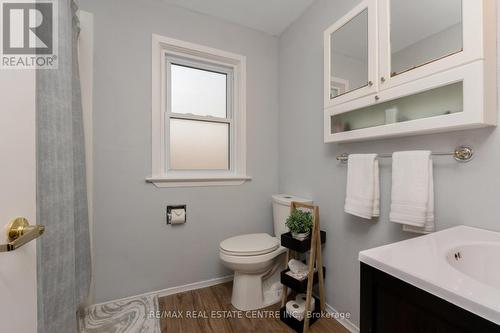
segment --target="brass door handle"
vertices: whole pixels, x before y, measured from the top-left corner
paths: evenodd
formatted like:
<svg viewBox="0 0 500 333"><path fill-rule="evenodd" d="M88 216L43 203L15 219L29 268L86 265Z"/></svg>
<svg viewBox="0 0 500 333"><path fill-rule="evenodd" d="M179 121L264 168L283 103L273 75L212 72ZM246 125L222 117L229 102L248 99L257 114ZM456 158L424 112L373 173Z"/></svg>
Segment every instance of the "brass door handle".
<svg viewBox="0 0 500 333"><path fill-rule="evenodd" d="M43 234L45 230L45 227L41 225L30 225L26 218L19 217L15 219L8 225L7 230L7 234L9 243L0 245L0 252L9 252L14 250L37 238Z"/></svg>

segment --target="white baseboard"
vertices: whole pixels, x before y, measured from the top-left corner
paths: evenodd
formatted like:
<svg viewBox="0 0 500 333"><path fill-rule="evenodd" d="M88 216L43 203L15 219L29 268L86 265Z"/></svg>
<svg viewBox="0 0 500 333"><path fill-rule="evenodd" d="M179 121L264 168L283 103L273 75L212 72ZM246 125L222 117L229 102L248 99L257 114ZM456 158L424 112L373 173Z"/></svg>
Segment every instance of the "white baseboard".
<svg viewBox="0 0 500 333"><path fill-rule="evenodd" d="M335 319L345 327L349 332L354 333L360 333L359 328L348 319L344 318L341 318L336 316ZM333 315L338 314L338 311L334 309L331 305L325 303L326 307L326 311L332 314Z"/></svg>
<svg viewBox="0 0 500 333"><path fill-rule="evenodd" d="M207 280L184 285L178 286L150 292L118 299L108 301L99 303L93 305L100 305L112 302L122 301L126 301L132 299L140 297L155 296L162 297L183 292L204 288L224 283L229 282L233 280L233 275L226 276Z"/></svg>
<svg viewBox="0 0 500 333"><path fill-rule="evenodd" d="M220 284L228 282L233 280L233 275L228 275L230 276L226 276L207 280L179 286L169 288L154 292L151 294L157 294L159 298L170 295L188 291L193 290L204 288Z"/></svg>

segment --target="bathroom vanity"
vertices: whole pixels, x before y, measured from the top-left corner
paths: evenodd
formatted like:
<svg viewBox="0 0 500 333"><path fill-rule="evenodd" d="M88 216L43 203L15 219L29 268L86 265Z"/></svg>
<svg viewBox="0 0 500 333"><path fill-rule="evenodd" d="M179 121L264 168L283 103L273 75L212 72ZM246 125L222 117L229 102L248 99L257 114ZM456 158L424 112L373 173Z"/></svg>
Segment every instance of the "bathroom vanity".
<svg viewBox="0 0 500 333"><path fill-rule="evenodd" d="M498 260L500 253L500 233L492 232L464 226L460 226L424 236L360 252L359 257L361 264L361 314L360 329L361 333L417 333L459 333L464 332L477 333L500 332L500 266Z"/></svg>

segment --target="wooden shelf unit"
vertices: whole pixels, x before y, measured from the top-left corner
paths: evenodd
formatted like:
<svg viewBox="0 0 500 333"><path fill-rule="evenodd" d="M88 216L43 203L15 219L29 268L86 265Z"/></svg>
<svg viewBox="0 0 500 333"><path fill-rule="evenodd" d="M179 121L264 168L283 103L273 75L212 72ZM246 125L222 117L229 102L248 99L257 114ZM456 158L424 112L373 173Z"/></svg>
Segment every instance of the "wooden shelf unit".
<svg viewBox="0 0 500 333"><path fill-rule="evenodd" d="M320 231L319 212L319 206L293 202L291 204L291 212L300 208L310 210L312 214L313 222L312 232L309 238L302 241L292 238L290 233L283 234L281 237L281 245L288 248L286 256L286 270L282 272L282 282L283 286L281 307L280 311L281 315L281 320L293 329L300 333L307 333L310 325L314 323L321 315L325 310L324 277L324 269L322 262L321 246L326 240L326 232ZM286 313L286 305L288 297L288 287L295 287L294 291L299 292L305 292L307 296L306 301L305 315L302 321L297 320ZM308 277L303 281L299 281L287 275L283 280L284 274L289 270L288 265L289 260L294 258L297 259L298 254L307 252L309 250L309 258ZM319 286L319 297L313 296L313 286L317 282ZM315 298L315 309L310 309L311 298ZM311 316L306 315L311 312Z"/></svg>

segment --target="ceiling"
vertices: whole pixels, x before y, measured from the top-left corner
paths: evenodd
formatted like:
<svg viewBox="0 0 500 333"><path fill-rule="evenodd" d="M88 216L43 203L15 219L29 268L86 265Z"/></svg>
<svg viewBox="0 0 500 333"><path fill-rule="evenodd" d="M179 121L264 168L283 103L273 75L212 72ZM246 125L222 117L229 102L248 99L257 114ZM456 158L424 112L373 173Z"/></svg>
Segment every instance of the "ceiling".
<svg viewBox="0 0 500 333"><path fill-rule="evenodd" d="M166 3L211 16L258 30L262 31L275 36L278 36L312 4L315 0L161 0Z"/></svg>

